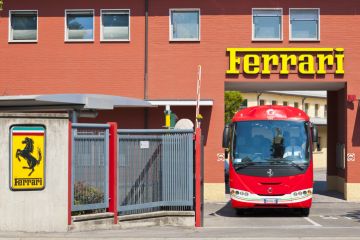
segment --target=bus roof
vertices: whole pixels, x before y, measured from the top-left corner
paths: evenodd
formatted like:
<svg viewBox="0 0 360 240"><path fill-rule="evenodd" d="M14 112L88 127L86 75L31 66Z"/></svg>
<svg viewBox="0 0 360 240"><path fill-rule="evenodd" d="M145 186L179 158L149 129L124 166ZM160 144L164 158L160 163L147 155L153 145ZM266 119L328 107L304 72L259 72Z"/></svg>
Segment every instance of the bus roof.
<svg viewBox="0 0 360 240"><path fill-rule="evenodd" d="M292 120L309 121L310 119L308 115L303 111L297 108L287 106L267 105L262 106L258 106L246 108L237 112L234 116L232 122L244 121L261 120Z"/></svg>

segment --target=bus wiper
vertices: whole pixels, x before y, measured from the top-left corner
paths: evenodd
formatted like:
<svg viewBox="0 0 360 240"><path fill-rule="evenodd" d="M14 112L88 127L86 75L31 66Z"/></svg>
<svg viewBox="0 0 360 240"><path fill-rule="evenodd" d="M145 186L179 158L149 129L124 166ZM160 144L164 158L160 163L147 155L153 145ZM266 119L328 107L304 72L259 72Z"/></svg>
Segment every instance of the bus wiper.
<svg viewBox="0 0 360 240"><path fill-rule="evenodd" d="M298 164L293 161L288 161L290 164L291 165L295 167L296 167L302 171L305 170L303 166L302 168L302 166Z"/></svg>
<svg viewBox="0 0 360 240"><path fill-rule="evenodd" d="M274 162L278 162L287 163L301 170L301 171L305 170L305 168L298 164L293 161L284 159L272 159L273 164Z"/></svg>
<svg viewBox="0 0 360 240"><path fill-rule="evenodd" d="M247 167L251 165L253 165L256 163L248 161L247 162L237 163L233 164L236 171L237 170L242 169Z"/></svg>

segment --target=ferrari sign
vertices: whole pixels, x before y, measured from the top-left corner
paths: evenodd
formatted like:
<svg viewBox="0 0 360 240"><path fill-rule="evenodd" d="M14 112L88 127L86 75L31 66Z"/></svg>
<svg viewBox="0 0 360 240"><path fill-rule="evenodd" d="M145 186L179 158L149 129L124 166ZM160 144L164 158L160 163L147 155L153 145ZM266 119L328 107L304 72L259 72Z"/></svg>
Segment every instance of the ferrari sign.
<svg viewBox="0 0 360 240"><path fill-rule="evenodd" d="M10 173L11 177L10 188L13 190L40 190L44 189L45 185L45 127L40 125L25 125L23 126L17 125L11 127L10 134L11 134L10 157Z"/></svg>

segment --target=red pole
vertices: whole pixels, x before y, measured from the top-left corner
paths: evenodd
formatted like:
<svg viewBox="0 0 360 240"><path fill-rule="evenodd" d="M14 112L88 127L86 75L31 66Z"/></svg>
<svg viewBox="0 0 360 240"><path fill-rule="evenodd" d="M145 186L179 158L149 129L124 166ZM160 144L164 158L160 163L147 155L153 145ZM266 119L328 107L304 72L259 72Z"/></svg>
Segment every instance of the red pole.
<svg viewBox="0 0 360 240"><path fill-rule="evenodd" d="M117 143L118 139L117 134L117 123L115 122L110 122L109 125L110 125L110 129L109 134L110 132L109 147L109 207L108 211L114 213L114 224L118 223L117 197Z"/></svg>
<svg viewBox="0 0 360 240"><path fill-rule="evenodd" d="M72 125L71 121L69 121L68 126L68 225L71 225L72 221L72 215L71 217L72 207Z"/></svg>
<svg viewBox="0 0 360 240"><path fill-rule="evenodd" d="M201 128L196 128L195 137L195 225L196 227L200 227L202 226L201 211Z"/></svg>

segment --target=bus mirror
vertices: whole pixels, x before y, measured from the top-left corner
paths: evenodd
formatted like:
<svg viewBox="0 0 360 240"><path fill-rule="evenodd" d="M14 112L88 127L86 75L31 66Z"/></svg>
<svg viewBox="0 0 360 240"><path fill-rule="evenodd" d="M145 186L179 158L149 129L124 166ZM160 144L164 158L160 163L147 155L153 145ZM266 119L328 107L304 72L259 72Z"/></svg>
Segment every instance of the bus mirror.
<svg viewBox="0 0 360 240"><path fill-rule="evenodd" d="M228 124L226 124L223 131L223 135L222 146L223 148L227 148L229 147L230 131L230 125Z"/></svg>
<svg viewBox="0 0 360 240"><path fill-rule="evenodd" d="M312 141L314 142L318 142L318 130L316 125L313 125L312 128Z"/></svg>

